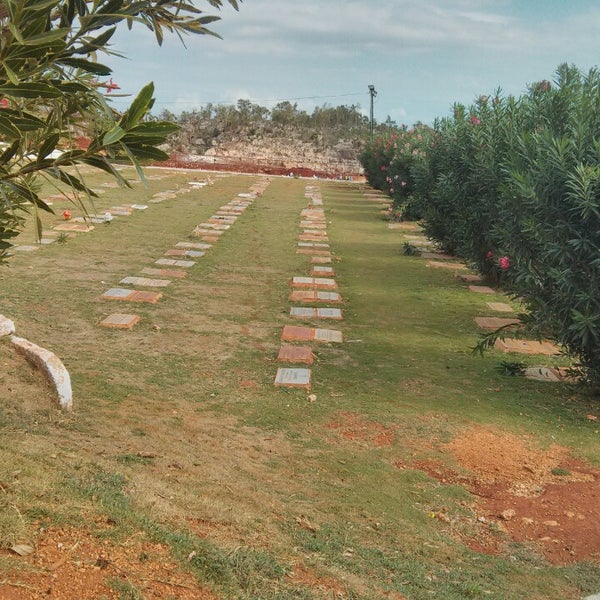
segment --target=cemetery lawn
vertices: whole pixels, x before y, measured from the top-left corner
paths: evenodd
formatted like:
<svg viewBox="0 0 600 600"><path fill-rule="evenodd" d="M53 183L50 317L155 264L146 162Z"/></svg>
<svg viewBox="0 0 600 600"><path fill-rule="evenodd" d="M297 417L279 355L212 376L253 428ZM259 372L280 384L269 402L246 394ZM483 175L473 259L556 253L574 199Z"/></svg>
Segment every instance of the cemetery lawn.
<svg viewBox="0 0 600 600"><path fill-rule="evenodd" d="M0 271L0 312L15 322L17 334L57 353L72 375L74 411L60 411L45 380L14 353L8 338L0 338L0 598L154 599L457 599L473 598L574 600L600 591L600 423L597 397L573 384L530 381L501 373L501 361L564 366L564 358L471 353L479 335L474 316L494 316L485 303L508 301L504 296L475 294L449 269L426 267L427 259L401 254L407 231L389 229L381 214L384 202L364 196L365 187L353 183L273 177L265 191L182 278L173 278L156 304L123 302L99 297L126 276L138 276L178 242L199 242L191 230L263 178L149 169L147 188L138 183L131 192L107 186L93 173L86 177L101 193L92 212L100 213L123 202L149 207L30 252L17 252ZM317 186L322 193L344 321L304 320L290 316L290 278L310 275L309 255L295 253L307 185ZM274 387L281 332L286 324L342 330L344 344L313 344L312 390ZM111 313L134 313L142 318L130 331L98 326ZM80 215L67 201L53 199L56 216L42 215L45 230L59 224L64 208ZM35 240L31 222L16 243L29 245ZM189 181L210 178L211 186L190 189ZM151 204L153 194L168 190L175 196Z"/></svg>

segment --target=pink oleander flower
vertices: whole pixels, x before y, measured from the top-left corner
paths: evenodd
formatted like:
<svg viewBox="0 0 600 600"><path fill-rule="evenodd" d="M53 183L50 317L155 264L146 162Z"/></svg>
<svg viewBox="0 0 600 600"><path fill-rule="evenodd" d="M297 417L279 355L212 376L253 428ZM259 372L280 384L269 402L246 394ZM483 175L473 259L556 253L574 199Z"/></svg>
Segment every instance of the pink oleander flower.
<svg viewBox="0 0 600 600"><path fill-rule="evenodd" d="M394 193L394 188L392 187L390 187L389 193L392 194Z"/></svg>
<svg viewBox="0 0 600 600"><path fill-rule="evenodd" d="M381 166L381 171L385 172L386 170L386 166L384 165Z"/></svg>
<svg viewBox="0 0 600 600"><path fill-rule="evenodd" d="M4 109L9 107L9 103L7 99L6 98L2 98L0 101L0 108Z"/></svg>
<svg viewBox="0 0 600 600"><path fill-rule="evenodd" d="M492 251L488 251L486 255L486 258L491 259L494 257L494 253Z"/></svg>
<svg viewBox="0 0 600 600"><path fill-rule="evenodd" d="M407 183L406 181L402 181L401 184L402 187L406 187Z"/></svg>
<svg viewBox="0 0 600 600"><path fill-rule="evenodd" d="M470 122L474 125L479 125L481 122L479 118L474 115L471 115L470 120Z"/></svg>
<svg viewBox="0 0 600 600"><path fill-rule="evenodd" d="M504 256L500 258L499 257L498 263L500 267L502 270L506 270L511 266L510 264L510 260L508 256Z"/></svg>

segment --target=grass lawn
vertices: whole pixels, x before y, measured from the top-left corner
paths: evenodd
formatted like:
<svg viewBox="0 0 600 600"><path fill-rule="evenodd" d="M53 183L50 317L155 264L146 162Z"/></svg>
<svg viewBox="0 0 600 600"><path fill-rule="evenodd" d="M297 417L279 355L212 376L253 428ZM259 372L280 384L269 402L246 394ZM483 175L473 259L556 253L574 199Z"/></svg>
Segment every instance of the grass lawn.
<svg viewBox="0 0 600 600"><path fill-rule="evenodd" d="M179 241L198 242L191 230L264 177L148 169L148 184L129 191L106 186L92 173L87 180L101 193L92 212L101 213L118 204L143 204L149 207L30 252L17 252L0 271L0 312L16 322L17 334L55 352L68 368L73 382L74 411L62 413L41 376L14 354L8 338L0 339L0 570L1 598L397 599L576 599L600 591L600 533L598 515L600 449L597 399L574 385L531 381L502 374L497 367L505 360L564 365L564 358L507 356L494 350L479 358L470 351L479 339L474 317L492 315L486 303L507 298L475 294L448 269L426 267L427 259L402 254L407 231L389 229L381 214L383 202L365 197L363 186L354 183L273 177L264 191L184 277L171 280L157 304L128 303L99 298L126 276L138 276ZM310 256L296 252L306 186L316 186L322 194L344 321L304 320L290 316L290 279L310 275ZM311 391L274 387L281 332L286 324L342 330L344 344L314 343ZM139 314L141 320L132 330L113 330L98 326L109 313ZM43 215L45 230L57 225L68 203L55 198L56 217ZM35 240L31 223L16 242L28 245ZM9 549L18 543L34 550L22 557ZM189 181L210 178L210 186L190 189ZM169 190L173 196L152 204L152 195Z"/></svg>

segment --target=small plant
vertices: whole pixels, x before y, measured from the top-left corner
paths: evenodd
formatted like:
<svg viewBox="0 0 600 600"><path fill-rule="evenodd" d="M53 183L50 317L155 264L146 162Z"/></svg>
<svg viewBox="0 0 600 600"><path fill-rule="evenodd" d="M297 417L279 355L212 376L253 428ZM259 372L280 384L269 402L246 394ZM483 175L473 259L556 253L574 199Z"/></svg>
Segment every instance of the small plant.
<svg viewBox="0 0 600 600"><path fill-rule="evenodd" d="M408 242L404 242L403 246L402 251L403 254L409 256L420 256L421 252L417 247L413 245Z"/></svg>
<svg viewBox="0 0 600 600"><path fill-rule="evenodd" d="M516 361L501 361L496 368L499 372L505 375L512 376L522 376L524 373L527 365L524 363Z"/></svg>
<svg viewBox="0 0 600 600"><path fill-rule="evenodd" d="M551 470L551 474L557 476L568 476L572 473L568 470L560 467L556 467L552 469Z"/></svg>
<svg viewBox="0 0 600 600"><path fill-rule="evenodd" d="M63 232L56 238L57 243L61 244L65 244L68 240L69 239L69 235L67 233Z"/></svg>

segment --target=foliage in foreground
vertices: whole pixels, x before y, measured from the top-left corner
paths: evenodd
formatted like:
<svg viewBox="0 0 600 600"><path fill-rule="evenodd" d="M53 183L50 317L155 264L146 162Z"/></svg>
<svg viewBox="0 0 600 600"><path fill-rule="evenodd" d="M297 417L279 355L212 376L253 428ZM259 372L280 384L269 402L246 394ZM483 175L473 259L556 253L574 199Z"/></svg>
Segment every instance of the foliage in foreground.
<svg viewBox="0 0 600 600"><path fill-rule="evenodd" d="M586 75L573 66L563 65L558 68L554 84L544 81L531 85L523 97L482 96L470 107L455 104L452 116L437 121L426 147L419 150L417 159L407 163L405 181L410 181L411 193L418 205L417 215L423 217L426 233L446 251L455 253L523 302L528 314L526 324L530 334L550 338L579 360L593 382L600 382L600 141L600 73L594 68ZM380 142L389 152L377 154L377 148L369 148L363 159L370 183L393 194L381 181L381 171L393 170L404 157L394 143L390 153L390 140Z"/></svg>
<svg viewBox="0 0 600 600"><path fill-rule="evenodd" d="M84 165L108 172L123 185L128 185L113 167L113 161L126 160L138 167L144 160L163 160L167 157L158 147L177 127L167 122L146 122L145 118L153 104L153 84L145 86L124 114L119 114L109 106L102 91L114 89L112 83L100 83L97 78L110 76L111 70L95 60L98 52L108 52L108 45L118 26L125 22L130 29L134 23L142 23L154 32L158 43L162 43L165 30L180 36L187 33L207 34L206 25L217 19L180 0L106 0L99 2L88 0L0 0L0 177L0 261L5 260L10 241L22 227L24 214L32 204L35 210L52 211L37 193L41 179L70 188L77 200L91 199L95 194L69 167ZM218 8L223 5L223 0L209 0L210 6ZM77 138L87 137L85 147L78 147ZM237 9L237 0L227 0ZM39 235L41 226L36 214Z"/></svg>

